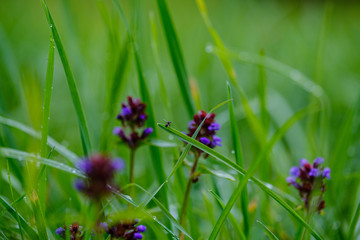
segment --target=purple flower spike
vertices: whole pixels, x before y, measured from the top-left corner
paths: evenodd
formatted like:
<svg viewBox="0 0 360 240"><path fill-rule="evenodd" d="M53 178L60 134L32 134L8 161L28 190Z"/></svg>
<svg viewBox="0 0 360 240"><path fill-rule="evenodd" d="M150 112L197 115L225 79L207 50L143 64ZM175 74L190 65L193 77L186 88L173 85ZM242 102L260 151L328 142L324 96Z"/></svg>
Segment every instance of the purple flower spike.
<svg viewBox="0 0 360 240"><path fill-rule="evenodd" d="M139 225L137 228L138 231L141 232L145 232L146 230L146 226L142 225Z"/></svg>
<svg viewBox="0 0 360 240"><path fill-rule="evenodd" d="M314 167L316 167L324 162L324 159L320 157L319 157L315 159L314 162Z"/></svg>
<svg viewBox="0 0 360 240"><path fill-rule="evenodd" d="M64 228L60 227L56 229L55 233L59 235L61 235L65 234L65 230L66 231Z"/></svg>
<svg viewBox="0 0 360 240"><path fill-rule="evenodd" d="M303 158L303 159L300 160L300 167L304 167L307 163L308 165L308 161L307 160Z"/></svg>
<svg viewBox="0 0 360 240"><path fill-rule="evenodd" d="M299 167L294 166L294 168L293 166L290 170L290 175L297 177L300 177L301 172L299 168Z"/></svg>
<svg viewBox="0 0 360 240"><path fill-rule="evenodd" d="M221 127L219 123L214 122L213 124L212 122L208 128L209 131L216 131L220 130L220 126Z"/></svg>
<svg viewBox="0 0 360 240"><path fill-rule="evenodd" d="M317 177L319 174L319 170L315 168L312 168L309 173L309 176L313 177Z"/></svg>
<svg viewBox="0 0 360 240"><path fill-rule="evenodd" d="M199 141L205 145L209 145L211 142L208 138L204 137L202 137L198 140L201 140Z"/></svg>
<svg viewBox="0 0 360 240"><path fill-rule="evenodd" d="M132 114L131 108L127 107L123 107L121 113L123 116L128 116Z"/></svg>
<svg viewBox="0 0 360 240"><path fill-rule="evenodd" d="M116 171L124 169L125 165L123 159L119 158L115 158L112 163L112 166L114 169Z"/></svg>
<svg viewBox="0 0 360 240"><path fill-rule="evenodd" d="M144 236L140 233L134 233L134 238L137 239L142 239L143 237Z"/></svg>
<svg viewBox="0 0 360 240"><path fill-rule="evenodd" d="M213 142L215 146L222 146L222 142L221 144L222 140L220 137L219 137L215 135L214 137L213 135Z"/></svg>
<svg viewBox="0 0 360 240"><path fill-rule="evenodd" d="M324 178L330 179L331 178L330 175L331 171L330 168L324 168L322 175Z"/></svg>

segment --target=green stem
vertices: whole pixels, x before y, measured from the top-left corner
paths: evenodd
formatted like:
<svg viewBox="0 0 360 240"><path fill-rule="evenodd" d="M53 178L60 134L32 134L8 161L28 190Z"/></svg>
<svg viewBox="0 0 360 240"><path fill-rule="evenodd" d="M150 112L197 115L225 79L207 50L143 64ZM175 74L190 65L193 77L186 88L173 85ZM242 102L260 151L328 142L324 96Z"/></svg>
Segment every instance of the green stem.
<svg viewBox="0 0 360 240"><path fill-rule="evenodd" d="M179 222L182 227L184 223L184 219L186 214L186 210L191 189L194 178L194 173L195 175L197 164L200 156L201 155L196 153L195 160L190 173L186 189L182 206L181 211L180 217L180 221ZM184 234L182 231L180 234L180 239L184 240Z"/></svg>
<svg viewBox="0 0 360 240"><path fill-rule="evenodd" d="M131 148L130 157L130 167L129 182L131 185L134 181L134 167L135 163L134 165L135 159L135 149L133 148ZM130 192L131 197L133 194L134 189L132 185Z"/></svg>
<svg viewBox="0 0 360 240"><path fill-rule="evenodd" d="M307 231L305 227L302 232L301 239L301 240L305 240L306 238L307 233L306 235L306 233ZM309 224L310 220L310 214L308 210L306 212L306 223Z"/></svg>

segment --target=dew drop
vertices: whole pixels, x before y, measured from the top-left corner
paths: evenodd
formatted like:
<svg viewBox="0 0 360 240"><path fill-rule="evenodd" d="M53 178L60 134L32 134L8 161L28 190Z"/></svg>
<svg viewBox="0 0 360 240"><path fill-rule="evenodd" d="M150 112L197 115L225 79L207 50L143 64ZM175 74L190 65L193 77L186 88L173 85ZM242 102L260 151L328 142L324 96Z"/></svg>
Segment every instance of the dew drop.
<svg viewBox="0 0 360 240"><path fill-rule="evenodd" d="M235 154L235 150L233 150L232 149L231 154Z"/></svg>
<svg viewBox="0 0 360 240"><path fill-rule="evenodd" d="M213 46L209 44L208 44L205 49L206 52L208 53L212 53L213 51Z"/></svg>

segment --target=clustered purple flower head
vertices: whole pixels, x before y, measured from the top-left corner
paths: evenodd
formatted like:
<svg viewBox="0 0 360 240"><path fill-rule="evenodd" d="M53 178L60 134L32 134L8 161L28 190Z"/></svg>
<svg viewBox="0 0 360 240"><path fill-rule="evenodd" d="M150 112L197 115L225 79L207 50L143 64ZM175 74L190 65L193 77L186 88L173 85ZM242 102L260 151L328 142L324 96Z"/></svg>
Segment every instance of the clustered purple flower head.
<svg viewBox="0 0 360 240"><path fill-rule="evenodd" d="M68 226L65 225L62 227L57 228L55 232L58 235L63 239L67 239L66 236L66 230L67 226L69 228L70 238L72 240L82 240L84 236L85 235L83 231L82 232L83 227L79 225L80 224L76 222Z"/></svg>
<svg viewBox="0 0 360 240"><path fill-rule="evenodd" d="M77 167L85 174L87 178L83 180L79 178L75 183L75 188L83 192L88 196L93 199L98 200L105 196L111 192L110 186L114 186L113 181L114 176L116 171L120 170L124 168L124 164L123 160L119 158L111 159L110 156L97 154L92 156L88 158L85 158L78 162Z"/></svg>
<svg viewBox="0 0 360 240"><path fill-rule="evenodd" d="M219 123L215 122L214 118L217 116L213 113L209 115L209 116L204 122L196 138L196 140L200 141L203 144L211 148L213 148L216 146L222 146L221 141L222 143L222 139L216 135L216 132L221 129L219 128L221 127ZM199 111L199 113L194 115L193 120L190 121L188 127L188 131L187 135L191 137L195 132L196 130L207 115L208 114L204 111L203 110ZM198 149L197 151L202 154L202 151ZM205 154L204 157L207 157L207 154Z"/></svg>
<svg viewBox="0 0 360 240"><path fill-rule="evenodd" d="M144 126L147 119L147 114L145 113L146 105L145 103L142 103L140 99L134 99L130 96L127 98L128 102L126 103L122 103L122 109L120 114L118 114L117 119L121 121L123 127L115 127L112 134L119 136L121 140L127 144L130 148L134 149L139 146L142 140L146 139L153 131L153 129L148 127L143 129ZM126 133L127 130L130 133Z"/></svg>
<svg viewBox="0 0 360 240"><path fill-rule="evenodd" d="M138 224L138 220L136 219L134 220L127 220L121 221L117 223L109 225L105 222L100 224L101 227L110 235L111 239L116 238L118 238L126 240L133 240L142 239L143 237L142 233L146 232L146 228L144 225L140 225L136 226L134 225Z"/></svg>
<svg viewBox="0 0 360 240"><path fill-rule="evenodd" d="M300 196L304 202L306 208L309 212L312 195L315 191L320 191L318 198L316 209L319 213L325 206L325 201L321 199L326 189L324 180L325 178L330 179L330 168L320 166L324 162L324 158L319 157L314 160L313 164L311 164L305 159L301 159L299 167L293 166L290 170L290 175L287 179L288 184L294 186L299 192Z"/></svg>

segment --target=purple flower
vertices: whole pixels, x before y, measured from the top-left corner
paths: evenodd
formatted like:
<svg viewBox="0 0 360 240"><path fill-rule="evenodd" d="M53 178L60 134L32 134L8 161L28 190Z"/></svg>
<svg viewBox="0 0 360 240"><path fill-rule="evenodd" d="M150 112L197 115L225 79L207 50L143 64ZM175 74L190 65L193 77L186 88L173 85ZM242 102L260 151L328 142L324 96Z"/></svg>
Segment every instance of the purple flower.
<svg viewBox="0 0 360 240"><path fill-rule="evenodd" d="M112 161L112 166L115 171L116 171L124 169L125 165L123 159L119 158L114 158L113 163Z"/></svg>
<svg viewBox="0 0 360 240"><path fill-rule="evenodd" d="M134 233L134 238L137 239L142 239L143 237L141 233Z"/></svg>
<svg viewBox="0 0 360 240"><path fill-rule="evenodd" d="M141 138L143 139L150 135L153 131L154 130L150 127L147 128L146 127L143 131Z"/></svg>
<svg viewBox="0 0 360 240"><path fill-rule="evenodd" d="M289 184L294 184L296 182L296 178L292 176L290 176L286 178L286 182Z"/></svg>
<svg viewBox="0 0 360 240"><path fill-rule="evenodd" d="M108 230L108 224L105 222L101 222L99 225L100 227L106 231Z"/></svg>
<svg viewBox="0 0 360 240"><path fill-rule="evenodd" d="M144 114L140 114L139 117L139 119L143 121L146 120L147 116Z"/></svg>
<svg viewBox="0 0 360 240"><path fill-rule="evenodd" d="M219 137L215 135L214 137L213 135L213 144L216 146L222 146L222 142L221 144L222 140L220 137Z"/></svg>
<svg viewBox="0 0 360 240"><path fill-rule="evenodd" d="M309 164L307 160L303 158L303 159L300 160L300 167L303 167L307 164Z"/></svg>
<svg viewBox="0 0 360 240"><path fill-rule="evenodd" d="M324 159L320 157L319 157L315 159L314 162L314 166L317 166L323 163L324 161Z"/></svg>
<svg viewBox="0 0 360 240"><path fill-rule="evenodd" d="M191 120L188 125L188 128L192 128L195 123L195 121L193 120Z"/></svg>
<svg viewBox="0 0 360 240"><path fill-rule="evenodd" d="M330 175L331 171L330 168L326 167L327 168L324 168L322 175L324 178L330 179Z"/></svg>
<svg viewBox="0 0 360 240"><path fill-rule="evenodd" d="M300 169L298 168L300 167L293 166L295 167L291 167L290 171L290 175L297 177L299 177L301 173Z"/></svg>
<svg viewBox="0 0 360 240"><path fill-rule="evenodd" d="M79 191L83 191L86 187L85 182L83 180L79 179L78 179L76 180L75 181L74 185L75 189L77 189Z"/></svg>
<svg viewBox="0 0 360 240"><path fill-rule="evenodd" d="M74 185L77 190L81 191L94 200L98 200L111 192L110 186L114 185L113 183L115 172L125 167L123 161L118 158L113 160L106 155L93 155L86 160L82 160L77 164L79 168L86 174L86 180L77 179Z"/></svg>
<svg viewBox="0 0 360 240"><path fill-rule="evenodd" d="M128 116L132 114L131 108L125 106L125 107L122 108L121 114L125 116Z"/></svg>
<svg viewBox="0 0 360 240"><path fill-rule="evenodd" d="M123 128L117 127L116 126L113 130L113 135L120 135L123 130L121 129Z"/></svg>
<svg viewBox="0 0 360 240"><path fill-rule="evenodd" d="M309 176L313 177L317 177L319 174L319 170L316 168L312 168L309 173Z"/></svg>
<svg viewBox="0 0 360 240"><path fill-rule="evenodd" d="M210 124L208 128L209 131L216 131L220 130L220 126L221 127L219 123L214 122Z"/></svg>
<svg viewBox="0 0 360 240"><path fill-rule="evenodd" d="M198 140L205 145L209 145L211 142L208 138L204 137L202 137Z"/></svg>
<svg viewBox="0 0 360 240"><path fill-rule="evenodd" d="M78 168L79 169L85 173L89 173L92 169L91 170L92 166L89 160L90 159L85 158L83 159L76 164Z"/></svg>
<svg viewBox="0 0 360 240"><path fill-rule="evenodd" d="M141 232L145 232L146 230L146 226L142 225L139 225L137 228L138 231Z"/></svg>
<svg viewBox="0 0 360 240"><path fill-rule="evenodd" d="M56 234L61 235L65 234L66 230L64 228L60 227L58 228L57 228L55 232Z"/></svg>

